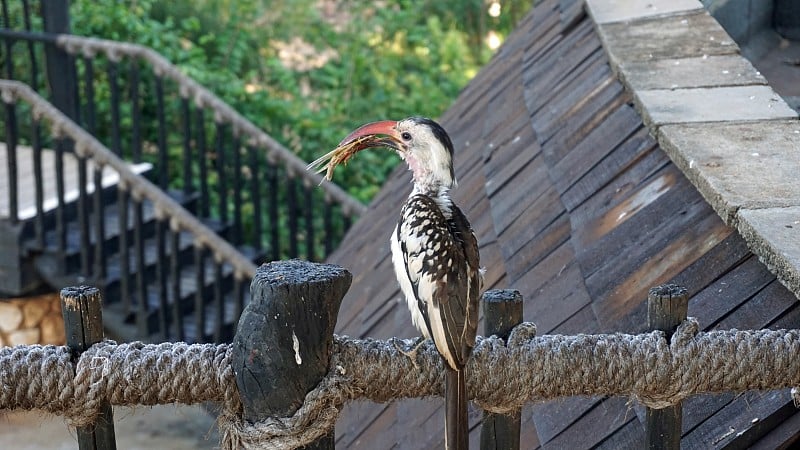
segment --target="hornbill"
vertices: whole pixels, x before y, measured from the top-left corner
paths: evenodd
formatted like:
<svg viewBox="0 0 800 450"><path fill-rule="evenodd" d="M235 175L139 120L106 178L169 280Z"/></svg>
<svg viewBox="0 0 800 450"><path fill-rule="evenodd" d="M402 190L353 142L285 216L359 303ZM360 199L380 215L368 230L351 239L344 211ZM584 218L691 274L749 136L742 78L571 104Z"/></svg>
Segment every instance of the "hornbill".
<svg viewBox="0 0 800 450"><path fill-rule="evenodd" d="M371 147L391 147L407 162L413 178L413 190L401 210L399 221L390 238L393 264L397 279L406 298L412 321L425 338L432 339L446 366L445 401L445 448L459 450L468 448L468 425L465 366L475 342L482 277L477 240L466 217L450 198L449 191L456 186L452 160L453 144L445 130L436 122L428 118L413 117L398 121L382 121L363 125L344 139L337 149L343 157L333 164L344 161L357 151ZM329 177L333 169L329 166Z"/></svg>

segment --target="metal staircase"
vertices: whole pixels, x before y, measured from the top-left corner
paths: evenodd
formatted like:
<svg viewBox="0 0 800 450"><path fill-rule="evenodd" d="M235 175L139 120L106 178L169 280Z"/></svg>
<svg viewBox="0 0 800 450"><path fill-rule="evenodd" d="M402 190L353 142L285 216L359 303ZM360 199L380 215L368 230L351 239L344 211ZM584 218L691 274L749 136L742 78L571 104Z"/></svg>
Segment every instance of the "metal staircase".
<svg viewBox="0 0 800 450"><path fill-rule="evenodd" d="M58 289L66 285L93 284L105 290L104 319L110 335L119 339L209 341L226 341L231 337L237 319L249 296L247 286L258 262L287 258L325 259L364 206L336 186L305 170L305 163L241 115L151 49L132 44L6 27L0 30L0 58L5 79L0 84L4 113L0 137L5 143L0 200L0 247L6 256L0 263L0 292L15 296L43 285ZM46 82L39 74L43 61L60 82Z"/></svg>

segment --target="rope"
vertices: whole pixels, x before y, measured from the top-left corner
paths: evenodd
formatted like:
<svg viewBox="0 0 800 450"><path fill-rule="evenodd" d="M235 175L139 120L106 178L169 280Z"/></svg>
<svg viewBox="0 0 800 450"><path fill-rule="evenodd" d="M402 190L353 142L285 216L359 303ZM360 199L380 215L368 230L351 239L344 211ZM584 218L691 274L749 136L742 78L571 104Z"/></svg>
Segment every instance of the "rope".
<svg viewBox="0 0 800 450"><path fill-rule="evenodd" d="M230 349L228 345L178 343L144 344L140 342L117 344L112 341L104 341L89 347L75 363L68 348L64 346L40 345L6 347L0 348L0 409L38 409L66 417L72 426L85 426L93 423L105 401L115 405L151 405L176 403L191 404L209 401L223 403L231 410L240 409L238 393L230 361Z"/></svg>
<svg viewBox="0 0 800 450"><path fill-rule="evenodd" d="M441 396L443 389L443 365L430 340L418 346L414 340L391 339L387 341L335 337L328 375L306 397L304 404L291 418L273 418L253 425L244 421L230 361L231 345L170 343L156 344L102 342L92 347L74 363L66 347L46 346L0 347L0 409L39 409L68 417L73 426L92 423L103 400L115 405L216 402L223 404L220 420L223 448L282 448L303 446L330 432L344 403L357 399L384 402L403 398ZM526 403L577 395L628 395L654 408L667 407L695 394L781 389L800 385L800 330L775 330L698 332L698 322L690 318L679 327L669 344L661 331L636 335L618 334L565 336L555 335L535 336L535 326L525 322L514 329L507 343L497 337L479 338L467 368L468 394L477 405L490 412L505 413L520 409ZM798 400L797 390L792 391L793 399Z"/></svg>

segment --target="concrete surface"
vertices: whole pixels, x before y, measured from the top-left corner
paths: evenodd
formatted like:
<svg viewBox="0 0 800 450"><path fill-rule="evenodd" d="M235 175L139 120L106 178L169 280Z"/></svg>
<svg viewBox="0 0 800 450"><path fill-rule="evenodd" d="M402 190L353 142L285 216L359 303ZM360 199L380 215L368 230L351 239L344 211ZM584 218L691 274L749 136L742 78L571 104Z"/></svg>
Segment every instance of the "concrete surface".
<svg viewBox="0 0 800 450"><path fill-rule="evenodd" d="M757 209L800 205L800 124L799 120L745 123L729 123L663 126L659 129L658 136L661 146L712 206L730 226L735 224L737 211L742 208Z"/></svg>
<svg viewBox="0 0 800 450"><path fill-rule="evenodd" d="M650 19L620 23L600 24L597 28L612 64L618 64L622 62L641 61L732 54L737 54L739 49L737 45L717 22L706 11L692 14L673 16L656 19ZM587 5L597 4L597 1L587 1Z"/></svg>
<svg viewBox="0 0 800 450"><path fill-rule="evenodd" d="M669 15L699 11L703 9L703 5L697 0L652 0L648 1L636 0L610 0L599 2L590 2L594 4L591 10L594 21L600 24Z"/></svg>
<svg viewBox="0 0 800 450"><path fill-rule="evenodd" d="M653 61L635 61L622 63L620 73L624 74L626 83L634 90L693 88L750 85L766 85L768 81L753 66L749 61L737 55L705 56L674 59L664 59Z"/></svg>
<svg viewBox="0 0 800 450"><path fill-rule="evenodd" d="M743 121L785 119L797 118L797 114L770 86L735 86L731 87L677 89L637 90L634 94L646 125L654 129L665 124L703 122Z"/></svg>
<svg viewBox="0 0 800 450"><path fill-rule="evenodd" d="M739 232L743 235L754 252L758 254L761 261L772 271L780 274L779 279L785 286L794 292L800 291L800 207L773 208L754 210L743 210L739 212L740 221L738 226Z"/></svg>
<svg viewBox="0 0 800 450"><path fill-rule="evenodd" d="M181 450L218 448L219 439L215 419L199 406L168 406L125 408L114 408L117 448L121 450ZM74 430L68 427L63 418L40 412L20 411L21 412L0 413L0 449L31 450L49 449L56 450L73 450L78 448Z"/></svg>

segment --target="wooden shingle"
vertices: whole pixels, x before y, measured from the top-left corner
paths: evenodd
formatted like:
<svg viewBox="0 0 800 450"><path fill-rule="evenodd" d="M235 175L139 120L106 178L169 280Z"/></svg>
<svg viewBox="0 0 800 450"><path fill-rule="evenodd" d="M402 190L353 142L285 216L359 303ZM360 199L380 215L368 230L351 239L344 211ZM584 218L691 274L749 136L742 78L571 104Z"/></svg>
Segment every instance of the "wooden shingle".
<svg viewBox="0 0 800 450"><path fill-rule="evenodd" d="M646 329L645 301L649 287L671 281L686 286L690 296L689 315L697 318L704 329L800 327L798 301L749 250L739 234L725 224L660 147L631 104L631 95L615 77L594 25L576 0L544 0L522 21L503 46L440 119L455 143L455 170L460 185L452 194L472 223L478 237L488 287L520 289L525 301L524 319L537 323L540 333L638 333ZM400 207L411 188L406 167L399 167L329 261L348 267L354 274L353 286L343 302L338 332L359 337L417 337L392 272L388 240ZM626 398L573 398L526 406L522 413L522 448L642 448L644 437L643 408ZM684 443L691 447L780 445L798 436L800 421L785 392L695 396L684 401ZM342 448L441 448L443 416L441 399L414 399L383 405L360 403L347 406L337 425L337 444ZM471 443L476 449L480 431L478 410L471 413ZM737 433L724 435L733 426Z"/></svg>

